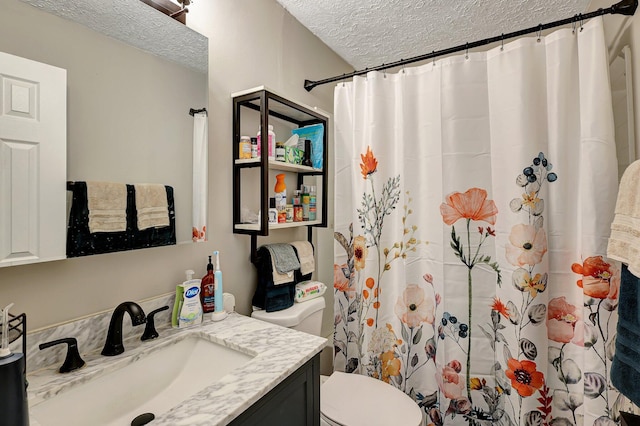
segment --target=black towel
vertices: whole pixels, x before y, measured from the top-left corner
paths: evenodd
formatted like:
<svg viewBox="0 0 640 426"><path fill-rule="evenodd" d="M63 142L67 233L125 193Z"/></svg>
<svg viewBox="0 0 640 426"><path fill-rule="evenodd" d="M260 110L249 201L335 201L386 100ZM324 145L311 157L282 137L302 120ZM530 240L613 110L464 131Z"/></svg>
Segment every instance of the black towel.
<svg viewBox="0 0 640 426"><path fill-rule="evenodd" d="M616 349L610 373L612 383L620 392L634 403L640 406L640 347L638 343L640 339L640 279L634 275L628 270L627 266L623 264L622 269L618 311L619 315L615 348Z"/></svg>
<svg viewBox="0 0 640 426"><path fill-rule="evenodd" d="M127 206L126 210L127 222L126 231L118 232L104 232L90 233L88 224L89 220L88 216L89 212L87 200L87 189L86 182L76 181L72 188L72 199L67 232L67 257L77 257L105 253L176 244L175 225L175 207L172 187L166 186L170 223L169 227L145 229L141 231L137 229L134 185L127 185Z"/></svg>

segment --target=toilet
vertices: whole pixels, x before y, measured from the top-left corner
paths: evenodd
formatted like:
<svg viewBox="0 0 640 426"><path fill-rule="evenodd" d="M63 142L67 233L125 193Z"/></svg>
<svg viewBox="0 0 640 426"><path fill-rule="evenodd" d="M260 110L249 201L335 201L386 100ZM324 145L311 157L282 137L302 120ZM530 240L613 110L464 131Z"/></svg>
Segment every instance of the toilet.
<svg viewBox="0 0 640 426"><path fill-rule="evenodd" d="M416 403L408 396L394 387L379 380L358 374L349 374L335 371L330 377L321 376L320 400L321 426L386 426L390 425L417 426L422 425L422 412ZM301 303L296 303L290 308L274 312L267 312L263 310L254 310L250 316L256 319L315 335L320 337L323 311L325 307L325 298L320 297ZM380 406L389 408L381 411Z"/></svg>

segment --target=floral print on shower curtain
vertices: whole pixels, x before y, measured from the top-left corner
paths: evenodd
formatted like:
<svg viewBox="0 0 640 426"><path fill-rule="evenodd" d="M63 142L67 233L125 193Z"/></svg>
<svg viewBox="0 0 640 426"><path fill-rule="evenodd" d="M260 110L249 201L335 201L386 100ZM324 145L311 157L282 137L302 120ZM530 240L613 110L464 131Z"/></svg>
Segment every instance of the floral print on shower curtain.
<svg viewBox="0 0 640 426"><path fill-rule="evenodd" d="M544 69L555 51L578 58L590 55L606 63L599 19L585 26L586 36L562 32L549 36L542 46L527 41L505 46L511 57L493 52L474 55L472 65L459 58L385 77L375 73L336 88L336 171L334 295L334 360L336 369L377 378L407 393L422 410L427 425L611 425L619 423L619 410L628 402L610 385L609 372L614 349L620 267L604 257L616 190L615 147L606 107L583 104L568 114L562 108L563 94L542 96L543 108L532 99L537 112L512 112L526 107L521 98L535 97L541 88L519 76L515 87L499 74L510 67L527 67L529 49L542 70L542 88L553 88L555 78L598 86L573 87L588 103L588 92L608 93L608 82L579 68L580 60L568 61L581 72L581 82L568 71L559 77ZM476 96L464 99L458 110L450 110L444 93L457 84L468 94L477 86ZM503 93L493 94L498 79Z"/></svg>

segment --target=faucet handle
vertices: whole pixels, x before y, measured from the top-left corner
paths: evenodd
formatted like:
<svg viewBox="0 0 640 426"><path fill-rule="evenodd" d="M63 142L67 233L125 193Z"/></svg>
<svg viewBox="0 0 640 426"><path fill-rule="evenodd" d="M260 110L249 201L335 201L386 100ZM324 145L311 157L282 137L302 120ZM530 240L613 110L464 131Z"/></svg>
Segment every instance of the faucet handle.
<svg viewBox="0 0 640 426"><path fill-rule="evenodd" d="M85 361L81 357L78 350L78 346L76 338L63 338L56 340L40 344L38 349L42 350L59 344L67 344L67 352L65 360L59 370L60 373L67 373L85 366Z"/></svg>
<svg viewBox="0 0 640 426"><path fill-rule="evenodd" d="M162 311L169 309L169 306L163 306L163 307L156 309L147 314L146 318L146 322L145 329L141 338L142 341L153 339L159 337L159 335L155 328L154 319L155 314Z"/></svg>

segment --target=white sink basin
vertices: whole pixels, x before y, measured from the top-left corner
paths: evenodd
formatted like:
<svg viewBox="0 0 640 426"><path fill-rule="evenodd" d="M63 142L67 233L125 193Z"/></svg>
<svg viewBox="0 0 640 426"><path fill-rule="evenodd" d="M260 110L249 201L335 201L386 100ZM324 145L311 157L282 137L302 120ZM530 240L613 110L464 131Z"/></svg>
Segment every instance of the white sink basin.
<svg viewBox="0 0 640 426"><path fill-rule="evenodd" d="M252 356L203 339L197 336L190 336L169 345L161 347L129 364L73 387L30 408L31 418L43 426L70 425L130 425L132 420L143 413L152 413L157 416L167 411L253 358Z"/></svg>

